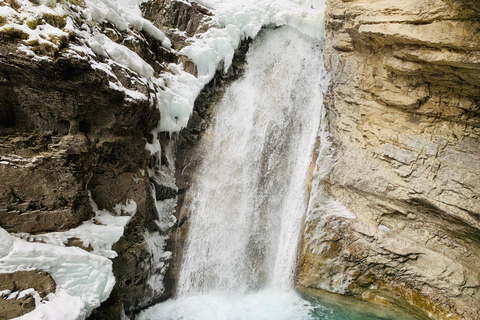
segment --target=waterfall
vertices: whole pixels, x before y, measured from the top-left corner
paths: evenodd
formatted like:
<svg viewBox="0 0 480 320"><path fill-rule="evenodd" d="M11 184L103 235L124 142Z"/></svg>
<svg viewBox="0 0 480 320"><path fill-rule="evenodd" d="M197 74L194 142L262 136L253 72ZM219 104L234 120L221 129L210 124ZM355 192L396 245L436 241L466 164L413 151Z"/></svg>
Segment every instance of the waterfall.
<svg viewBox="0 0 480 320"><path fill-rule="evenodd" d="M237 296L232 300L253 301L264 298L251 298L266 289L272 292L293 292L293 281L296 265L296 258L308 196L308 172L319 127L323 100L322 93L327 81L322 59L322 44L290 27L264 30L254 41L247 55L244 77L234 83L227 89L221 102L214 110L213 124L202 139L201 151L204 156L195 183L190 190L192 199L189 235L178 284L177 301L215 293L217 301L231 301L226 297ZM185 307L175 307L175 302L166 302L147 311L142 319L151 319L147 316L162 314L162 319L198 319L202 317L179 316L178 312L185 314ZM242 319L235 316L222 317L217 314L209 319ZM211 300L205 298L194 303L199 307ZM175 316L167 316L176 312Z"/></svg>
<svg viewBox="0 0 480 320"><path fill-rule="evenodd" d="M286 27L278 30L269 30L256 40L247 56L247 65L244 78L232 85L227 91L218 109L213 128L208 133L207 141L202 148L205 155L196 184L192 187L193 199L191 223L188 242L179 282L179 295L214 290L233 292L247 292L267 286L273 286L283 289L291 288L296 254L303 214L306 207L307 173L320 120L323 69L320 46L291 28Z"/></svg>

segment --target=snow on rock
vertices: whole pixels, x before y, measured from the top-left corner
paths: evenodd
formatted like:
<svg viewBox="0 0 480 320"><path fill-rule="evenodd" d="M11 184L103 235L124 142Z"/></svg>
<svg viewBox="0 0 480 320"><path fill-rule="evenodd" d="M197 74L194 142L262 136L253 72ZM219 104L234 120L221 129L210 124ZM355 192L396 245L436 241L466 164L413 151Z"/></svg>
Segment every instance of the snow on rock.
<svg viewBox="0 0 480 320"><path fill-rule="evenodd" d="M64 232L51 232L37 235L21 234L16 234L27 241L41 241L45 243L63 247L71 238L79 239L85 247L92 247L92 253L112 259L116 257L117 253L111 249L113 244L117 242L123 234L125 226L130 222L131 218L135 215L137 207L136 202L132 200L128 200L126 205L119 203L114 209L117 215L114 215L106 210L99 210L94 201L90 198L91 203L95 216L92 220L86 221L81 225L77 227Z"/></svg>
<svg viewBox="0 0 480 320"><path fill-rule="evenodd" d="M95 308L107 299L115 283L111 259L118 255L112 249L112 245L118 241L123 234L124 229L136 212L137 208L135 201L129 200L124 204L117 204L114 209L116 216L105 210L99 210L95 202L91 200L92 209L95 213L95 217L76 228L63 232L54 232L37 235L17 234L21 239L12 235L0 227L0 273L35 270L49 273L55 281L57 288L55 294L50 294L43 301L31 292L15 292L16 295L32 294L36 302L36 309L19 319L84 319ZM64 247L70 238L79 238L85 246L89 246L93 249L91 253L76 247ZM42 241L42 243L30 241Z"/></svg>
<svg viewBox="0 0 480 320"><path fill-rule="evenodd" d="M21 299L27 296L28 295L32 296L34 298L36 305L39 305L41 302L41 298L39 293L33 288L28 288L30 289L23 290L19 292L17 299Z"/></svg>
<svg viewBox="0 0 480 320"><path fill-rule="evenodd" d="M153 72L135 56L109 43L109 39L102 35L94 35L88 42L95 54L106 56L148 78L153 87L160 88L157 92L157 106L161 114L161 121L156 131L177 132L186 126L193 110L194 101L203 87L213 78L219 66L222 65L225 73L231 65L236 48L245 37L254 38L263 26L272 24L277 26L289 25L312 37L320 38L323 30L323 1L315 0L294 1L290 0L272 0L253 3L247 0L233 1L206 0L198 2L213 9L215 15L213 25L208 31L201 35L190 39L191 44L180 51L180 55L185 55L195 63L198 74L198 79L183 70L182 66L174 65L169 67L171 73L162 73L158 79L152 76ZM86 14L89 19L99 22L108 21L117 26L121 30L128 31L129 26L133 26L139 30L144 30L160 41L166 48L170 48L164 35L147 20L141 17L141 13L135 0L89 0ZM108 44L117 55L113 55L105 48Z"/></svg>
<svg viewBox="0 0 480 320"><path fill-rule="evenodd" d="M35 310L20 317L16 318L16 320L67 320L80 320L85 319L84 303L81 298L72 296L65 292L61 292L56 294L52 294L45 299L41 304L37 305Z"/></svg>
<svg viewBox="0 0 480 320"><path fill-rule="evenodd" d="M198 74L197 79L184 71L181 65L169 66L170 71L154 76L154 69L138 55L126 47L113 41L101 33L97 26L85 24L76 28L68 15L79 16L66 6L57 3L53 9L44 5L35 6L27 0L19 0L22 6L21 14L6 6L0 8L0 14L7 17L7 24L0 29L13 27L28 34L28 41L35 41L59 47L53 38L67 37L69 32L75 32L91 49L95 55L110 59L118 64L138 73L139 77L148 82L156 95L157 106L161 114L161 123L156 131L177 132L186 126L193 110L194 102L200 91L214 76L219 66L223 66L223 71L227 71L232 62L235 50L245 37L254 38L264 25L290 25L313 37L320 37L323 29L323 0L269 0L258 2L246 0L202 0L198 3L211 8L215 15L210 29L201 35L189 39L190 45L182 49L179 54L187 56L195 63ZM171 50L171 41L149 21L143 18L139 5L143 0L86 0L84 14L86 19L100 24L107 21L124 33L129 33L132 27L139 31L145 31L160 42L164 48ZM66 24L62 29L48 24L43 24L33 30L21 21L44 13L60 16L67 15ZM148 98L143 94L136 94L131 90L124 88L118 80L110 87L123 91L132 99L143 99ZM25 46L21 48L36 58L40 58ZM91 59L92 65L100 63Z"/></svg>
<svg viewBox="0 0 480 320"><path fill-rule="evenodd" d="M34 270L46 272L52 276L57 286L56 294L51 294L38 304L34 311L20 318L23 319L83 319L95 308L107 299L115 283L115 279L112 270L112 261L106 258L75 247L69 248L40 243L32 243L15 237L0 228L0 243L8 245L2 245L2 256L0 260L0 273L9 273Z"/></svg>
<svg viewBox="0 0 480 320"><path fill-rule="evenodd" d="M154 38L160 41L165 48L170 49L171 47L171 43L169 39L165 37L164 33L154 26L150 21L143 18L137 2L133 1L124 1L120 0L116 1L108 0L86 0L87 9L84 11L87 19L100 23L107 21L113 24L120 30L124 32L130 31L129 26L131 25L140 31L144 31L151 35Z"/></svg>
<svg viewBox="0 0 480 320"><path fill-rule="evenodd" d="M153 68L139 56L128 48L114 42L104 35L96 32L87 42L95 54L106 57L108 57L120 64L136 72L141 76L148 78L152 77L154 72Z"/></svg>
<svg viewBox="0 0 480 320"><path fill-rule="evenodd" d="M59 24L63 24L62 20L67 13L62 5L57 5L54 0L47 3L41 3L37 5L27 0L15 0L19 7L15 10L7 4L5 0L0 1L0 16L6 20L6 23L0 27L0 32L11 29L20 31L24 34L26 42L30 44L48 45L53 47L58 48L59 44L57 40L61 37L68 37L70 29L68 29L66 24L63 26L54 26L55 22L50 21L49 17L60 17L55 21Z"/></svg>

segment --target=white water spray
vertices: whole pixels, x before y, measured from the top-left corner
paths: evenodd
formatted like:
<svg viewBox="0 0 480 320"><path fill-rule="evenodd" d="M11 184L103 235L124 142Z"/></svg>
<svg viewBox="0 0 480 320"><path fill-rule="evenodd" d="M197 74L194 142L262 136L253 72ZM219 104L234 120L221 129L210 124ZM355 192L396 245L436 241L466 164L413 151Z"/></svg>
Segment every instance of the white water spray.
<svg viewBox="0 0 480 320"><path fill-rule="evenodd" d="M297 252L307 200L308 171L320 122L323 99L322 94L327 82L322 59L322 44L290 27L273 30L266 30L255 39L247 55L246 75L227 89L223 99L214 112L214 124L202 139L201 153L205 155L196 182L190 190L193 199L189 235L178 285L177 299L156 306L142 313L139 319L245 319L308 319L308 304L294 293L293 286Z"/></svg>
<svg viewBox="0 0 480 320"><path fill-rule="evenodd" d="M216 291L230 293L246 293L267 287L290 290L293 284L293 276L296 264L296 253L307 200L307 174L319 125L322 102L322 82L324 75L320 45L291 28L287 27L279 30L268 30L255 41L248 55L245 77L231 86L219 106L215 124L203 146L204 158L196 184L192 187L193 197L192 213L188 244L183 263L178 288L178 295Z"/></svg>

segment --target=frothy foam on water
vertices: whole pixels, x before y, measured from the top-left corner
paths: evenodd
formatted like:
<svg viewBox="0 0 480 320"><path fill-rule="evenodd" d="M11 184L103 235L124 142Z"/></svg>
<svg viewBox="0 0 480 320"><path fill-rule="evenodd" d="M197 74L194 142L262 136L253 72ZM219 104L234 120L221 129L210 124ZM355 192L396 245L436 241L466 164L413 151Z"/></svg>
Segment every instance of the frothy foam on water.
<svg viewBox="0 0 480 320"><path fill-rule="evenodd" d="M214 293L182 297L176 300L171 300L156 306L142 313L140 319L145 320L152 320L156 319L169 320L277 320L307 320L311 319L310 314L312 307L308 302L302 299L299 295L294 292L284 292L276 290L264 290L249 295L237 294L226 295L222 293Z"/></svg>

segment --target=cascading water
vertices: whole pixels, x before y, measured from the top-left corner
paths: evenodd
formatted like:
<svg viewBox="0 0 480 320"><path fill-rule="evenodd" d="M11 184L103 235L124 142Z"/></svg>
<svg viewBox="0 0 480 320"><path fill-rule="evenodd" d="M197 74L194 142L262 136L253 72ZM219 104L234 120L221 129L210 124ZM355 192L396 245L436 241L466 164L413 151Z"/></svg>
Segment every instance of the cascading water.
<svg viewBox="0 0 480 320"><path fill-rule="evenodd" d="M191 213L189 232L175 297L141 312L136 319L141 320L345 320L414 319L414 318L376 306L373 315L364 303L352 308L352 302L330 302L320 297L301 296L293 289L297 254L308 197L308 172L316 139L325 140L324 126L320 125L323 115L323 92L328 84L328 75L324 68L321 36L312 38L292 27L285 26L281 28L264 30L254 40L247 55L244 76L227 88L222 101L212 110L213 124L205 133L197 150L203 157L195 181L189 192ZM320 162L330 169L331 159L320 150ZM292 25L302 25L297 20Z"/></svg>
<svg viewBox="0 0 480 320"><path fill-rule="evenodd" d="M319 40L312 39L289 27L274 30L266 30L256 38L247 55L247 64L244 77L228 88L222 101L215 111L214 124L202 140L204 157L196 183L192 188L192 211L188 241L178 285L177 299L156 306L142 313L140 319L308 319L308 304L293 291L293 278L296 266L296 256L307 200L307 176L320 121L322 105L322 91L327 81L322 59L322 47Z"/></svg>
<svg viewBox="0 0 480 320"><path fill-rule="evenodd" d="M220 104L213 129L208 132L208 140L203 146L204 158L196 184L193 188L193 205L189 238L178 286L178 296L195 293L215 291L234 293L246 293L266 287L288 290L292 287L296 261L296 255L303 215L306 210L307 196L307 174L319 125L322 102L322 85L325 75L320 44L303 36L292 28L285 27L277 30L268 30L255 42L247 56L247 65L244 78L229 88Z"/></svg>

